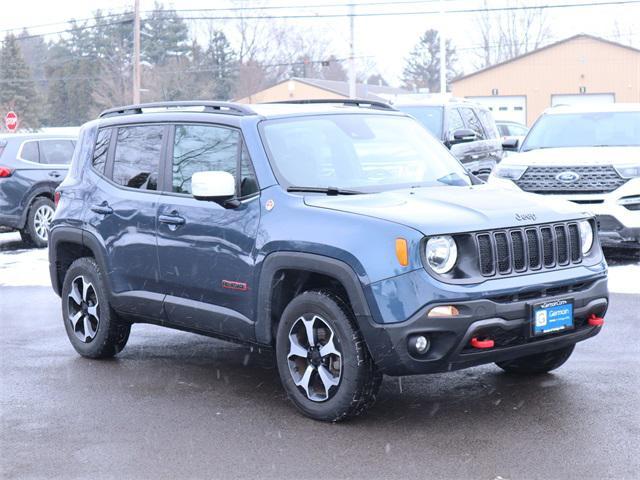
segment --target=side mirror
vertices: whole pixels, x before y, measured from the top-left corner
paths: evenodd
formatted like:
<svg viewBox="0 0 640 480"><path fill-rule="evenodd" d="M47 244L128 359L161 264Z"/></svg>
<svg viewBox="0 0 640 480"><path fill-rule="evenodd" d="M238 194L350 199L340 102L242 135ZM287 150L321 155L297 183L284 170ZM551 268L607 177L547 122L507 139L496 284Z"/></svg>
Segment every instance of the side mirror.
<svg viewBox="0 0 640 480"><path fill-rule="evenodd" d="M519 139L516 137L505 137L502 142L502 146L503 150L508 151L510 151L514 152L518 150L519 144Z"/></svg>
<svg viewBox="0 0 640 480"><path fill-rule="evenodd" d="M213 201L222 205L227 201L233 198L235 194L235 179L233 175L225 171L201 171L193 174L191 180L191 189L193 197L198 200L209 201Z"/></svg>
<svg viewBox="0 0 640 480"><path fill-rule="evenodd" d="M477 139L477 135L473 130L464 128L456 130L453 134L453 138L450 142L451 145L473 141Z"/></svg>

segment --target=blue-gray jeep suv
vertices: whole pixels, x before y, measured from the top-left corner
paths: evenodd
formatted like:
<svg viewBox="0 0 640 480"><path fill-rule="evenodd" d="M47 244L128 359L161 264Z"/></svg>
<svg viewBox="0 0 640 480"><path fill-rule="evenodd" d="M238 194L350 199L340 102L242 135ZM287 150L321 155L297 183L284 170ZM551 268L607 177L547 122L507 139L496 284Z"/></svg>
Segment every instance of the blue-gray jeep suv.
<svg viewBox="0 0 640 480"><path fill-rule="evenodd" d="M50 274L54 290L61 296L64 325L72 345L81 355L93 358L111 357L124 348L133 322L147 322L248 344L274 348L282 385L297 408L314 419L336 421L362 413L374 401L383 374L400 375L441 372L493 362L508 372L527 374L551 371L567 361L576 343L599 333L608 304L607 267L594 232L594 219L568 203L550 203L532 194L494 189L472 177L441 143L410 116L373 102L341 101L323 104L246 105L211 102L190 102L137 105L111 109L83 127L69 174L59 189L59 205L49 233Z"/></svg>

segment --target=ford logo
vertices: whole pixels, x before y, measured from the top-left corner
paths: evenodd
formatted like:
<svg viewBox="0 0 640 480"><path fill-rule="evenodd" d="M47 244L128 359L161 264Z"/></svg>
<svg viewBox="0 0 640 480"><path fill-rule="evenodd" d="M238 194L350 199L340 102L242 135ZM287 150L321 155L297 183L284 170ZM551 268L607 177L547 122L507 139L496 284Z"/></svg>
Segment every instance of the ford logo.
<svg viewBox="0 0 640 480"><path fill-rule="evenodd" d="M580 175L572 171L565 171L556 175L555 179L563 183L573 183L580 179Z"/></svg>

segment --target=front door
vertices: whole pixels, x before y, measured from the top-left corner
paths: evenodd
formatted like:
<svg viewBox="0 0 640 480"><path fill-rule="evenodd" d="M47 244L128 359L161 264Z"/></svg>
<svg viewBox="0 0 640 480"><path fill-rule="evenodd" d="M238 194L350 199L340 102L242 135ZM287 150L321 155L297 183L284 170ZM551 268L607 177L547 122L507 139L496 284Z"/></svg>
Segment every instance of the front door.
<svg viewBox="0 0 640 480"><path fill-rule="evenodd" d="M260 216L259 193L254 173L239 130L223 126L190 124L173 126L167 160L169 164L165 170L168 178L159 204L157 222L160 273L165 293L165 312L170 323L206 332L212 332L225 336L251 340L254 335L253 320L257 287L254 283L254 247ZM210 201L197 200L191 196L191 176L197 171L227 171L236 177L236 201L223 205Z"/></svg>

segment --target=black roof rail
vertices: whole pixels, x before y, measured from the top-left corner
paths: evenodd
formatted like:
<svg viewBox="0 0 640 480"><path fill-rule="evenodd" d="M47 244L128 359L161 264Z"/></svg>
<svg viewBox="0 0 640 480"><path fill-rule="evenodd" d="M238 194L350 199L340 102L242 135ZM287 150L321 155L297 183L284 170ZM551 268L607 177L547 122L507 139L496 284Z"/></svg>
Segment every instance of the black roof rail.
<svg viewBox="0 0 640 480"><path fill-rule="evenodd" d="M263 102L267 104L340 104L346 106L354 106L366 108L389 110L396 111L395 108L388 104L380 101L361 99L301 99L299 100L286 100L270 102Z"/></svg>
<svg viewBox="0 0 640 480"><path fill-rule="evenodd" d="M203 112L212 113L218 113L234 115L253 115L257 114L253 110L246 106L238 103L210 101L167 101L165 102L159 102L136 104L111 108L100 113L99 118L111 117L120 115L143 114L143 109L164 108L174 108L176 109L188 107L203 107Z"/></svg>

